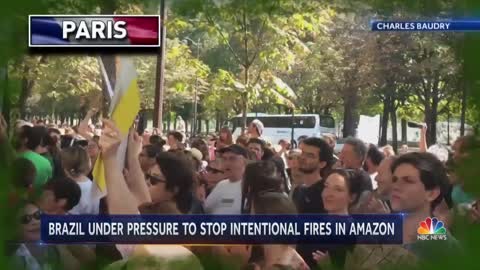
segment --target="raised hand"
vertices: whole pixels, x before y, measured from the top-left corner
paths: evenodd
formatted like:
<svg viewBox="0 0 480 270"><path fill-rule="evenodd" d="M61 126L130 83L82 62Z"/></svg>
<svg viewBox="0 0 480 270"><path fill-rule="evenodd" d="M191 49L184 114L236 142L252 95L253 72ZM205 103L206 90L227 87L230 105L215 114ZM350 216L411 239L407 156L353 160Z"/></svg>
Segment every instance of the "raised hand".
<svg viewBox="0 0 480 270"><path fill-rule="evenodd" d="M85 117L79 124L77 129L79 134L86 138L86 139L90 139L91 137L91 133L93 132L88 125L88 123L91 118L97 111L96 109L90 109L87 113Z"/></svg>
<svg viewBox="0 0 480 270"><path fill-rule="evenodd" d="M129 132L128 143L128 153L133 156L138 157L142 150L142 139L135 130L134 128L131 128Z"/></svg>
<svg viewBox="0 0 480 270"><path fill-rule="evenodd" d="M312 255L314 260L318 263L322 262L329 258L329 256L328 252L323 252L318 250L312 253Z"/></svg>
<svg viewBox="0 0 480 270"><path fill-rule="evenodd" d="M428 129L428 127L426 123L423 123L422 126L421 130L422 134L426 134L426 133Z"/></svg>
<svg viewBox="0 0 480 270"><path fill-rule="evenodd" d="M102 154L105 156L116 156L118 148L121 143L121 134L120 132L113 121L104 118L103 123L104 123L104 127L102 131L102 135L100 138L99 144L101 149Z"/></svg>

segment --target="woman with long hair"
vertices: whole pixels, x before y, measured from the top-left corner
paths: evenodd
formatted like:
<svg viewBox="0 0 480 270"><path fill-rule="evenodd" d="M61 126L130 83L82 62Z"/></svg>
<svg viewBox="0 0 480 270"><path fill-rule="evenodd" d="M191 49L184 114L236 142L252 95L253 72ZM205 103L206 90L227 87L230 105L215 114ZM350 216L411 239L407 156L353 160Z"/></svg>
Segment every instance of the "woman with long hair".
<svg viewBox="0 0 480 270"><path fill-rule="evenodd" d="M232 134L229 128L227 127L223 127L220 129L219 136L219 137L216 144L216 148L217 150L228 146L233 144L233 141Z"/></svg>
<svg viewBox="0 0 480 270"><path fill-rule="evenodd" d="M170 201L176 205L180 213L186 213L191 209L192 193L192 188L194 177L194 173L191 162L184 158L174 153L165 152L159 154L156 158L156 164L144 176L139 162L138 155L141 151L142 145L141 137L132 129L129 134L127 163L129 168L127 180L126 180L118 163L116 155L117 151L122 139L120 132L112 121L108 120L104 120L105 126L100 139L100 144L105 166L105 174L108 192L107 197L109 214L139 214L144 204L148 204L167 201ZM130 257L137 250L143 247L139 245L117 245L117 248L124 258ZM150 186L147 185L145 178L149 180Z"/></svg>

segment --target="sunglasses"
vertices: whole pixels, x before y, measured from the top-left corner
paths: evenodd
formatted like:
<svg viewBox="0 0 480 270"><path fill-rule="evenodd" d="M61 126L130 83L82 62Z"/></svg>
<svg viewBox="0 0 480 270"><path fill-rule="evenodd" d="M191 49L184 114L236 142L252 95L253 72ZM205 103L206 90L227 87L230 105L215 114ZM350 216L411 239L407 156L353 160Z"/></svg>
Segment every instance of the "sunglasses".
<svg viewBox="0 0 480 270"><path fill-rule="evenodd" d="M162 182L164 183L167 181L158 177L159 176L154 176L150 174L146 174L145 177L146 179L150 181L151 185L155 185Z"/></svg>
<svg viewBox="0 0 480 270"><path fill-rule="evenodd" d="M206 169L207 172L214 174L218 174L222 173L223 175L224 171L223 170L219 170L211 167L209 166L207 166Z"/></svg>
<svg viewBox="0 0 480 270"><path fill-rule="evenodd" d="M23 215L20 220L21 220L21 223L26 225L27 224L28 224L33 220L31 219L40 220L42 212L39 210L34 213L29 215Z"/></svg>

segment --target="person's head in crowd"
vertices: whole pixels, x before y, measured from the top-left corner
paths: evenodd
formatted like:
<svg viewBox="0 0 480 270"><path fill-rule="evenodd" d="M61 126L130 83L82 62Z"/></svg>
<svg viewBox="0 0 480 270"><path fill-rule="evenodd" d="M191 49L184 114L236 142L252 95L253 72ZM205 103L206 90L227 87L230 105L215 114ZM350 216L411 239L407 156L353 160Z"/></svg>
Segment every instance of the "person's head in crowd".
<svg viewBox="0 0 480 270"><path fill-rule="evenodd" d="M293 169L298 169L299 165L298 161L301 154L301 150L299 149L291 149L287 154L286 159L287 167Z"/></svg>
<svg viewBox="0 0 480 270"><path fill-rule="evenodd" d="M61 138L61 132L56 128L49 128L48 130L48 134L52 140L52 144L60 148Z"/></svg>
<svg viewBox="0 0 480 270"><path fill-rule="evenodd" d="M37 119L35 126L45 127L43 126L45 126L45 122L41 119L39 119L38 121Z"/></svg>
<svg viewBox="0 0 480 270"><path fill-rule="evenodd" d="M393 174L391 168L393 161L397 158L394 156L389 156L391 157L387 157L380 162L380 164L377 169L378 174L376 175L375 180L377 183L377 189L376 191L380 198L387 199L388 199L389 201L393 186Z"/></svg>
<svg viewBox="0 0 480 270"><path fill-rule="evenodd" d="M343 168L348 169L361 169L365 160L367 153L367 147L364 142L359 139L355 138L347 138L342 149L340 153L339 158L342 164Z"/></svg>
<svg viewBox="0 0 480 270"><path fill-rule="evenodd" d="M395 152L392 146L391 145L387 145L382 148L382 152L383 151L385 157L395 156Z"/></svg>
<svg viewBox="0 0 480 270"><path fill-rule="evenodd" d="M23 120L17 120L16 123L15 127L15 131L18 135L19 134L24 126L26 126L33 127L34 125L30 122Z"/></svg>
<svg viewBox="0 0 480 270"><path fill-rule="evenodd" d="M79 146L74 146L63 149L61 153L61 160L63 168L67 176L75 180L83 180L89 173L92 167L90 158L88 155L87 151L83 148Z"/></svg>
<svg viewBox="0 0 480 270"><path fill-rule="evenodd" d="M183 141L183 134L177 131L171 131L173 132L169 132L167 136L167 143L169 146L171 150L175 150L182 149L181 145Z"/></svg>
<svg viewBox="0 0 480 270"><path fill-rule="evenodd" d="M257 157L256 153L252 151L247 148L246 147L247 155L247 159L250 163L251 162L257 161Z"/></svg>
<svg viewBox="0 0 480 270"><path fill-rule="evenodd" d="M265 143L263 140L256 138L251 138L248 142L248 149L253 152L254 152L256 156L256 160L262 160L264 154L265 148Z"/></svg>
<svg viewBox="0 0 480 270"><path fill-rule="evenodd" d="M178 208L182 213L186 213L190 210L190 206L192 198L192 187L194 179L194 173L191 162L183 156L169 152L161 152L156 157L156 163L149 171L146 175L146 180L150 183L149 190L153 202L169 200L176 202Z"/></svg>
<svg viewBox="0 0 480 270"><path fill-rule="evenodd" d="M308 138L308 136L304 135L303 135L299 137L297 141L298 141L298 148L302 148L300 147L304 140Z"/></svg>
<svg viewBox="0 0 480 270"><path fill-rule="evenodd" d="M161 138L161 136L154 134L156 135L151 135L148 140L150 145L156 145L162 147L166 144L166 142L165 140ZM182 138L183 140L183 136L182 134ZM178 134L177 136L179 137Z"/></svg>
<svg viewBox="0 0 480 270"><path fill-rule="evenodd" d="M195 171L198 172L202 170L203 164L203 155L201 151L196 148L190 148L192 149L188 150L188 154L192 157L192 161L194 166Z"/></svg>
<svg viewBox="0 0 480 270"><path fill-rule="evenodd" d="M405 154L409 152L409 148L407 144L403 144L401 147L400 151L399 149L399 154Z"/></svg>
<svg viewBox="0 0 480 270"><path fill-rule="evenodd" d="M278 170L276 164L272 161L257 161L247 165L245 171L245 175L243 185L243 193L247 199L251 199L257 194L264 192L282 192L281 187L282 182L279 176Z"/></svg>
<svg viewBox="0 0 480 270"><path fill-rule="evenodd" d="M244 134L245 135L240 135L236 140L236 144L241 146L245 148L248 148L248 143L249 139L248 135Z"/></svg>
<svg viewBox="0 0 480 270"><path fill-rule="evenodd" d="M252 121L248 127L248 133L250 136L250 138L258 138L262 136L264 127L263 123L260 120L256 119Z"/></svg>
<svg viewBox="0 0 480 270"><path fill-rule="evenodd" d="M78 204L80 200L81 194L81 190L78 184L73 180L69 178L65 177L51 179L44 187L43 191L38 201L38 205L42 211L48 214L59 215L65 214Z"/></svg>
<svg viewBox="0 0 480 270"><path fill-rule="evenodd" d="M276 172L276 177L280 179L281 183L281 190L288 193L291 186L291 183L288 176L286 169L284 160L280 157L273 157L269 159L265 159L265 161L270 161L274 163L276 167L277 171Z"/></svg>
<svg viewBox="0 0 480 270"><path fill-rule="evenodd" d="M278 145L280 145L282 149L282 152L286 152L286 151L290 150L291 146L289 142L287 140L283 139L281 139L280 141L279 139Z"/></svg>
<svg viewBox="0 0 480 270"><path fill-rule="evenodd" d="M308 269L305 262L295 249L295 245L286 245L288 244L278 245L267 244L262 245L263 253L263 268L256 265L255 269ZM251 210L251 214L264 215L296 215L298 212L294 203L285 193L277 192L264 192L256 195L253 199L253 204Z"/></svg>
<svg viewBox="0 0 480 270"><path fill-rule="evenodd" d="M468 135L460 137L459 137L454 143L452 147L452 152L453 160L458 163L460 161L468 156L469 152L480 147L480 142L476 136L472 135Z"/></svg>
<svg viewBox="0 0 480 270"><path fill-rule="evenodd" d="M363 190L362 191L361 182L356 178L360 177L358 170L344 169L336 169L331 172L324 183L324 188L322 194L321 193L323 203L326 210L329 214L343 214L345 215L349 213L349 208L357 203Z"/></svg>
<svg viewBox="0 0 480 270"><path fill-rule="evenodd" d="M373 174L377 172L379 164L385 157L382 151L379 150L375 145L371 144L370 145L368 149L366 159L364 165L364 170L368 172L369 174Z"/></svg>
<svg viewBox="0 0 480 270"><path fill-rule="evenodd" d="M395 160L392 165L393 179L393 187L391 197L391 205L393 210L399 212L403 212L412 214L417 213L423 214L429 216L434 210L437 205L441 203L448 191L449 186L449 182L445 166L433 155L429 153L423 153L414 152L402 155Z"/></svg>
<svg viewBox="0 0 480 270"><path fill-rule="evenodd" d="M241 146L235 145L231 145L220 150L222 160L223 168L226 175L231 181L235 181L242 180L245 172L245 168L247 164L248 154L247 150Z"/></svg>
<svg viewBox="0 0 480 270"><path fill-rule="evenodd" d="M13 174L11 178L13 181L13 187L17 189L28 189L32 188L34 182L36 177L36 169L33 163L29 160L21 157L16 159L13 163L13 168L12 172Z"/></svg>
<svg viewBox="0 0 480 270"><path fill-rule="evenodd" d="M222 127L220 130L219 135L216 146L219 149L226 147L227 147L233 144L233 140L232 133L228 127Z"/></svg>
<svg viewBox="0 0 480 270"><path fill-rule="evenodd" d="M51 139L48 134L48 130L42 126L38 126L32 127L24 126L23 131L20 135L20 140L22 144L24 152L26 150L35 152L39 154L43 154L48 152L48 146L54 142Z"/></svg>
<svg viewBox="0 0 480 270"><path fill-rule="evenodd" d="M163 152L161 147L157 145L151 144L143 146L141 153L139 155L139 161L143 172L146 173L156 164L156 157L159 153Z"/></svg>
<svg viewBox="0 0 480 270"><path fill-rule="evenodd" d="M325 140L318 138L311 137L304 140L302 142L301 154L299 160L299 170L305 175L319 174L320 177L325 177L333 164L333 150L328 144Z"/></svg>
<svg viewBox="0 0 480 270"><path fill-rule="evenodd" d="M201 152L202 156L202 160L208 161L209 159L209 149L206 141L201 138L195 138L191 143L191 148L195 148L199 150Z"/></svg>
<svg viewBox="0 0 480 270"><path fill-rule="evenodd" d="M98 136L94 136L92 139L88 140L87 151L88 155L90 158L92 165L92 167L97 158L100 152L99 144L99 140Z"/></svg>
<svg viewBox="0 0 480 270"><path fill-rule="evenodd" d="M211 147L215 147L216 141L217 143L218 137L214 134L210 134L208 137L208 146Z"/></svg>
<svg viewBox="0 0 480 270"><path fill-rule="evenodd" d="M271 191L267 191L256 194L253 198L253 204L251 210L253 214L264 215L293 215L298 214L296 207L292 200L285 194L280 192Z"/></svg>
<svg viewBox="0 0 480 270"><path fill-rule="evenodd" d="M20 229L20 233L19 240L26 242L32 242L39 241L41 237L40 232L40 224L41 224L40 220L42 212L35 204L31 202L27 202L24 207L23 206L20 212L17 216L19 224L21 225Z"/></svg>
<svg viewBox="0 0 480 270"><path fill-rule="evenodd" d="M215 187L218 182L227 178L223 169L222 164L220 160L216 159L217 160L210 161L203 174L203 178L205 179L207 185L207 189L211 190Z"/></svg>
<svg viewBox="0 0 480 270"><path fill-rule="evenodd" d="M323 134L323 137L333 150L334 148L335 150L336 143L336 139L335 135L331 134Z"/></svg>

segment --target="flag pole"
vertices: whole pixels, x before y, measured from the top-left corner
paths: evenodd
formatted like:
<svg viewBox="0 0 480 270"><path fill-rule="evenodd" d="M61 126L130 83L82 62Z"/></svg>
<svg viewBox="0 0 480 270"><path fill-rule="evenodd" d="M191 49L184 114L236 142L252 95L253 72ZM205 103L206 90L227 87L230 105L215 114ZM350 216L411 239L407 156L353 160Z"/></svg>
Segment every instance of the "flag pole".
<svg viewBox="0 0 480 270"><path fill-rule="evenodd" d="M110 80L107 73L104 65L102 60L100 56L97 56L98 61L100 66L102 75L104 78L106 83L107 89L110 99L113 97L113 90L111 85Z"/></svg>
<svg viewBox="0 0 480 270"><path fill-rule="evenodd" d="M163 104L164 82L165 59L166 43L166 27L165 23L166 17L166 11L165 0L161 0L160 7L160 51L157 57L157 66L156 70L157 76L156 75L155 93L153 122L153 126L159 129L160 133L163 131Z"/></svg>

